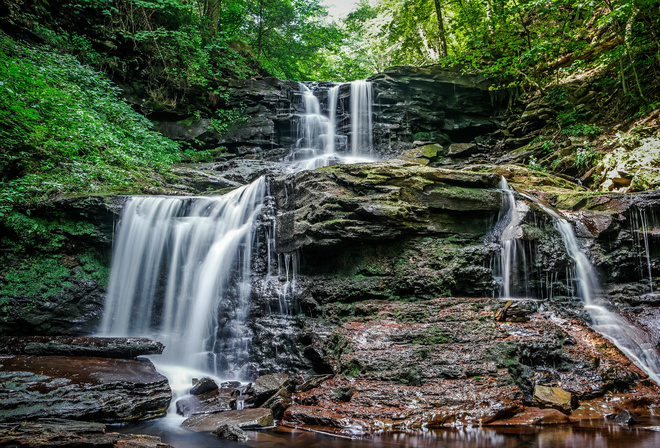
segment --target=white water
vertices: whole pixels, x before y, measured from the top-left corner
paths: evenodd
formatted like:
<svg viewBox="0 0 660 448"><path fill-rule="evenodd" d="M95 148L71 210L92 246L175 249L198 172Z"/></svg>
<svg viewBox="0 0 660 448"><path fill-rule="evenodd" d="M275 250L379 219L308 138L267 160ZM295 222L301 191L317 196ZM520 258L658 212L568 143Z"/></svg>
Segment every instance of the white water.
<svg viewBox="0 0 660 448"><path fill-rule="evenodd" d="M507 224L501 232L500 239L501 247L499 265L500 265L499 272L501 273L500 288L500 298L512 298L511 287L513 280L513 269L518 266L517 259L517 243L522 236L522 231L520 227L520 223L522 218L518 211L516 201L512 190L509 186L504 177L502 177L499 186L500 190L503 192L502 201L502 210L499 222Z"/></svg>
<svg viewBox="0 0 660 448"><path fill-rule="evenodd" d="M185 366L190 369L217 373L218 355L222 356L223 374L232 377L240 377L240 368L247 358L250 339L244 325L250 303L250 268L253 246L255 224L263 205L266 181L262 178L223 196L203 198L157 197L132 197L127 200L118 226L109 285L101 331L103 335L148 336L163 342L167 348L157 360L159 364ZM217 316L220 311L230 318L225 322L219 322Z"/></svg>
<svg viewBox="0 0 660 448"><path fill-rule="evenodd" d="M354 157L360 155L371 154L373 147L373 129L372 96L372 87L371 82L365 81L355 81L351 83L350 111L351 109L351 153Z"/></svg>
<svg viewBox="0 0 660 448"><path fill-rule="evenodd" d="M646 210L634 207L631 211L632 228L634 247L638 253L640 253L640 272L641 276L648 275L648 280L650 292L653 293L653 280L649 242L649 238L650 228ZM645 256L641 256L642 251Z"/></svg>
<svg viewBox="0 0 660 448"><path fill-rule="evenodd" d="M247 375L243 370L248 360L251 335L245 324L250 309L251 267L257 221L262 212L270 207L264 201L268 194L266 181L262 178L251 184L219 197L182 198L176 197L131 197L126 202L117 228L109 288L100 333L104 335L151 337L166 345L163 355L152 357L157 367L167 375L177 394L190 385L193 377L221 375L225 379L244 379ZM372 146L371 83L357 82L351 92L360 98L351 102L353 128L360 139L352 144L360 148L348 155L348 136L337 132L337 113L339 106L339 84L328 89L325 112L313 91L301 83L301 95L304 112L299 118L298 139L285 161L289 163L288 170L292 172L338 163L355 163L373 160L363 156L363 150L370 152ZM279 315L291 316L294 310L298 254L281 254L277 256L277 274L270 271L274 263L275 229L273 221L265 230L268 271L267 278L277 285Z"/></svg>

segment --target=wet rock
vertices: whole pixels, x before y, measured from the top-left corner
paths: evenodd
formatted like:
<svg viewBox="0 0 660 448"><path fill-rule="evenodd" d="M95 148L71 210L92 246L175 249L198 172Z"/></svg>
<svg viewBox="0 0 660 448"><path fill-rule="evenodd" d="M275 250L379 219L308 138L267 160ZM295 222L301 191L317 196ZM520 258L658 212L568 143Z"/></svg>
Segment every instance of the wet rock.
<svg viewBox="0 0 660 448"><path fill-rule="evenodd" d="M500 193L495 190L500 176L483 173L473 173L434 168L400 160L378 163L335 166L298 173L294 177L275 181L271 185L277 204L277 251L290 252L309 245L330 245L353 240L391 240L407 233L432 234L476 229L485 218L500 208Z"/></svg>
<svg viewBox="0 0 660 448"><path fill-rule="evenodd" d="M236 400L233 396L233 389L226 391L216 389L201 395L193 395L179 399L176 403L177 414L187 417L196 414L211 413L230 410L232 409L232 403Z"/></svg>
<svg viewBox="0 0 660 448"><path fill-rule="evenodd" d="M46 417L53 417L106 422L115 422L144 420L164 415L171 399L171 391L166 378L157 372L149 360L123 360L87 357L43 356L9 356L0 358L0 382L4 385L0 390L0 421L20 421Z"/></svg>
<svg viewBox="0 0 660 448"><path fill-rule="evenodd" d="M235 441L248 440L249 438L245 432L237 425L233 425L223 424L216 429L211 433L222 439Z"/></svg>
<svg viewBox="0 0 660 448"><path fill-rule="evenodd" d="M286 409L291 406L293 402L292 397L291 391L284 388L282 388L274 395L269 398L261 407L269 409L272 411L274 419L278 420L281 419Z"/></svg>
<svg viewBox="0 0 660 448"><path fill-rule="evenodd" d="M549 408L556 409L564 413L568 414L573 410L571 393L557 387L550 387L537 385L534 390L534 394L533 401L536 406L543 408Z"/></svg>
<svg viewBox="0 0 660 448"><path fill-rule="evenodd" d="M449 148L447 155L450 157L467 157L479 151L477 145L470 143L452 143Z"/></svg>
<svg viewBox="0 0 660 448"><path fill-rule="evenodd" d="M216 175L218 173L203 171L198 169L184 168L173 168L172 173L177 176L177 182L186 186L190 187L198 192L204 192L229 188L236 188L242 185L241 183Z"/></svg>
<svg viewBox="0 0 660 448"><path fill-rule="evenodd" d="M296 387L296 392L300 393L302 392L306 392L310 390L318 387L325 381L331 379L334 375L321 375L317 376L314 376L303 382L303 383Z"/></svg>
<svg viewBox="0 0 660 448"><path fill-rule="evenodd" d="M614 420L619 424L623 426L630 426L639 423L639 419L637 415L627 410L623 410L616 416Z"/></svg>
<svg viewBox="0 0 660 448"><path fill-rule="evenodd" d="M17 446L30 448L49 447L76 448L86 446L92 447L135 448L172 448L171 446L163 443L159 437L143 435L138 435L111 433L105 433L106 424L58 419L49 419L43 418L33 422L29 422L5 424L0 424L0 446L12 447Z"/></svg>
<svg viewBox="0 0 660 448"><path fill-rule="evenodd" d="M253 388L257 403L263 403L276 393L281 389L292 391L295 386L293 379L289 376L285 374L274 374L270 375L265 375L257 378L254 383Z"/></svg>
<svg viewBox="0 0 660 448"><path fill-rule="evenodd" d="M563 413L555 409L541 409L534 407L525 407L523 412L507 419L497 421L496 425L501 426L536 425L554 425L572 423L571 419Z"/></svg>
<svg viewBox="0 0 660 448"><path fill-rule="evenodd" d="M196 381L193 378L193 386L189 392L192 395L201 395L218 389L218 385L216 384L214 380L208 377L204 377Z"/></svg>
<svg viewBox="0 0 660 448"><path fill-rule="evenodd" d="M272 413L270 409L260 408L248 409L220 412L209 414L201 414L190 417L183 422L182 426L189 428L194 431L200 432L207 431L213 431L223 425L234 425L240 428L251 428L270 427L274 425L274 421Z"/></svg>
<svg viewBox="0 0 660 448"><path fill-rule="evenodd" d="M163 344L146 338L111 338L82 336L78 337L64 336L40 336L0 337L0 354L23 355L83 356L128 359L143 355L161 354L164 348Z"/></svg>

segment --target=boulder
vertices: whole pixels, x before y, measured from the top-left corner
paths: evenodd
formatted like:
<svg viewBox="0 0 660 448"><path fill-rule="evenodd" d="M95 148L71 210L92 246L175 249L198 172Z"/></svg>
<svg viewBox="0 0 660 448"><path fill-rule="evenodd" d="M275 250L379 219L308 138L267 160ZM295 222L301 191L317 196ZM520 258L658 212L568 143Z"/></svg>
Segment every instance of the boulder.
<svg viewBox="0 0 660 448"><path fill-rule="evenodd" d="M253 388L256 401L262 403L267 400L281 389L287 389L291 392L295 386L293 379L289 376L285 374L273 374L271 375L265 375L257 378L254 383Z"/></svg>
<svg viewBox="0 0 660 448"><path fill-rule="evenodd" d="M193 378L193 386L189 392L192 395L201 395L218 389L218 385L216 384L214 380L208 377L204 377L196 381Z"/></svg>
<svg viewBox="0 0 660 448"><path fill-rule="evenodd" d="M127 359L135 358L142 355L161 354L164 348L163 344L146 338L136 338L98 337L80 336L76 337L66 336L26 336L22 337L0 337L0 354L23 355L81 356Z"/></svg>
<svg viewBox="0 0 660 448"><path fill-rule="evenodd" d="M249 439L247 435L240 427L236 425L232 425L224 424L215 429L212 433L221 439L228 440L236 441L247 440Z"/></svg>
<svg viewBox="0 0 660 448"><path fill-rule="evenodd" d="M196 415L190 417L183 422L182 426L189 428L194 431L199 432L208 432L213 431L224 425L233 425L242 428L255 428L270 427L274 425L274 421L272 413L270 409L260 408L247 409Z"/></svg>
<svg viewBox="0 0 660 448"><path fill-rule="evenodd" d="M187 417L191 415L205 413L211 413L230 410L232 409L232 404L235 400L232 396L233 389L228 393L224 393L219 389L214 390L200 395L191 395L177 400L176 405L177 414Z"/></svg>
<svg viewBox="0 0 660 448"><path fill-rule="evenodd" d="M277 420L281 419L286 409L291 406L293 402L291 392L283 387L274 395L269 398L261 407L270 409L273 413L273 417Z"/></svg>
<svg viewBox="0 0 660 448"><path fill-rule="evenodd" d="M541 408L550 408L558 410L566 414L570 414L573 408L573 401L571 393L557 387L550 387L537 385L534 390L533 399L533 404Z"/></svg>
<svg viewBox="0 0 660 448"><path fill-rule="evenodd" d="M0 357L0 381L4 385L0 390L0 421L21 421L47 417L52 417L115 423L149 419L165 415L171 399L171 391L166 377L158 373L149 360L124 360L88 357L46 356L16 356Z"/></svg>

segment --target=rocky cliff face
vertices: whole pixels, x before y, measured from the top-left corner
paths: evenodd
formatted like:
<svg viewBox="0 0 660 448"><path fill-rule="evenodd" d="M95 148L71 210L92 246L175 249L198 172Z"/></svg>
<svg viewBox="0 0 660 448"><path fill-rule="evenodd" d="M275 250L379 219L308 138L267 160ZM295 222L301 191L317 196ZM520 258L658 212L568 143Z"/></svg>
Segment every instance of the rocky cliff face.
<svg viewBox="0 0 660 448"><path fill-rule="evenodd" d="M433 66L419 68L396 67L370 79L373 84L374 119L374 150L377 155L392 155L410 147L414 140L428 140L447 145L452 142L469 142L474 138L496 129L494 119L501 102L499 97L489 92L490 80L481 74L461 74L458 70ZM201 142L201 147L208 149L224 146L229 149L221 158L238 157L279 160L288 154L297 139L297 127L304 108L299 83L268 78L230 81L225 92L231 98L227 107L239 109L244 120L233 125L227 134L221 135L212 125L213 116L187 115L153 116L157 129L167 136L176 140ZM338 103L338 132L348 136L350 132L350 84L343 84L339 90ZM322 105L327 104L327 91L333 83L307 83L316 93Z"/></svg>

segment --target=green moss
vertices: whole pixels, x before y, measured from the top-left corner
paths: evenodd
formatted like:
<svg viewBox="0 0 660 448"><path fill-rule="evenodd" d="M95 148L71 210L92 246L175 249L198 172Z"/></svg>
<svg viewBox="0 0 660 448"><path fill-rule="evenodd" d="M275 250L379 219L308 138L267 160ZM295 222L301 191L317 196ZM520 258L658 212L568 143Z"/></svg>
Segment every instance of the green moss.
<svg viewBox="0 0 660 448"><path fill-rule="evenodd" d="M0 304L4 298L6 304L10 296L25 296L31 298L41 297L48 298L56 292L62 289L63 282L70 277L70 273L68 269L62 265L61 260L56 257L32 257L24 260L20 265L8 267L4 272L4 280L0 294Z"/></svg>
<svg viewBox="0 0 660 448"><path fill-rule="evenodd" d="M421 345L426 345L430 346L450 343L454 341L453 336L448 332L446 328L438 327L428 327L424 332L417 335L411 340L410 344Z"/></svg>

